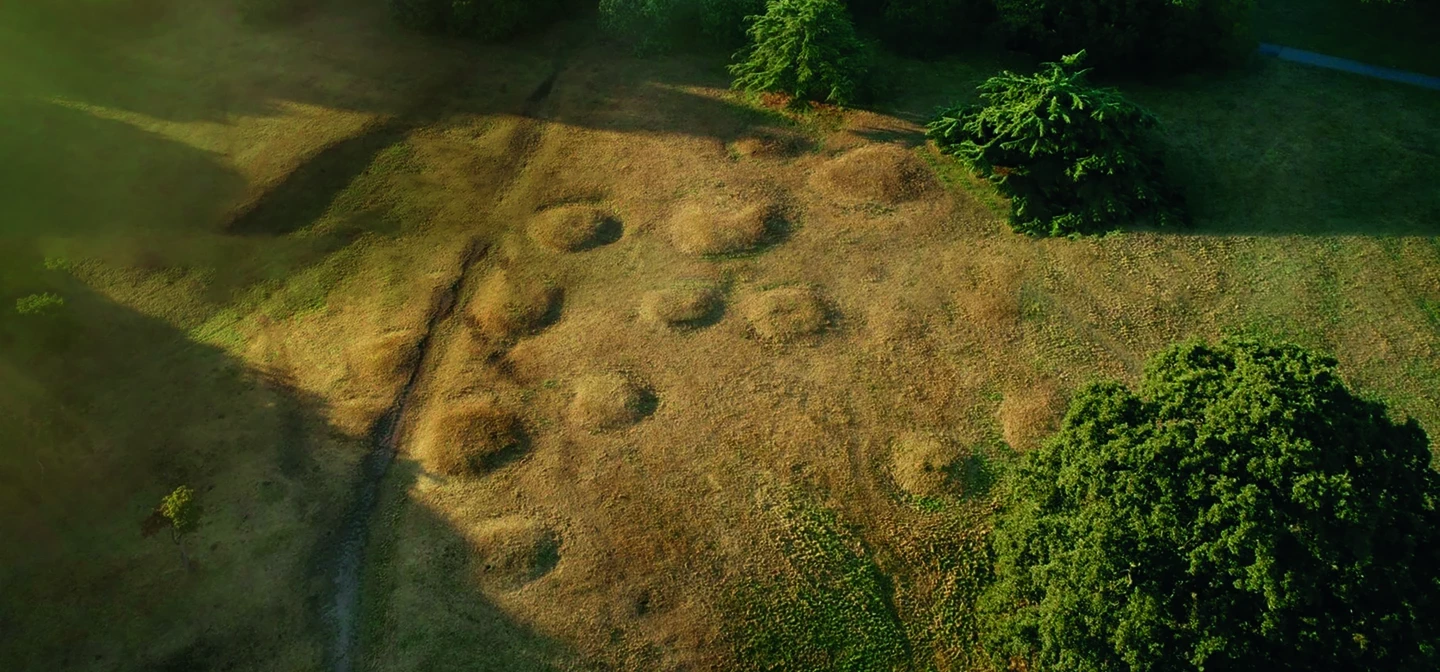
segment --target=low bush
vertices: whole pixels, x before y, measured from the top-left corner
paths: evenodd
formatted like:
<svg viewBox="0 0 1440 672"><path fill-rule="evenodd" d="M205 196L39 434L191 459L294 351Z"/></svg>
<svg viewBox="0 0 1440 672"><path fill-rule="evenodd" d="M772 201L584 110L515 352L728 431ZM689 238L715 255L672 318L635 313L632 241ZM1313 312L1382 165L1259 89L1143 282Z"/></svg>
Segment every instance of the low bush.
<svg viewBox="0 0 1440 672"><path fill-rule="evenodd" d="M775 92L790 95L796 101L808 100L845 105L857 100L868 66L868 50L858 37L846 8L840 0L771 0L764 14L752 18L748 32L752 43L737 56L740 60L730 67L736 88L752 92Z"/></svg>
<svg viewBox="0 0 1440 672"><path fill-rule="evenodd" d="M1035 75L1020 75L1006 71L979 86L981 103L945 109L928 127L928 135L944 153L955 155L979 175L992 181L1012 201L1011 224L1016 231L1034 235L1099 234L1131 224L1174 225L1186 223L1182 199L1165 181L1154 116L1112 89L1094 87L1086 81L1087 70L1079 69L1084 51L1046 65Z"/></svg>
<svg viewBox="0 0 1440 672"><path fill-rule="evenodd" d="M17 300L16 305L16 312L22 315L32 315L41 316L52 315L58 312L63 308L65 301L61 296L50 293L41 293L28 295Z"/></svg>
<svg viewBox="0 0 1440 672"><path fill-rule="evenodd" d="M1207 63L1229 61L1248 53L1254 45L1250 22L1254 0L994 0L998 18L1013 46L1047 59L1086 49L1096 65L1108 71L1177 71Z"/></svg>

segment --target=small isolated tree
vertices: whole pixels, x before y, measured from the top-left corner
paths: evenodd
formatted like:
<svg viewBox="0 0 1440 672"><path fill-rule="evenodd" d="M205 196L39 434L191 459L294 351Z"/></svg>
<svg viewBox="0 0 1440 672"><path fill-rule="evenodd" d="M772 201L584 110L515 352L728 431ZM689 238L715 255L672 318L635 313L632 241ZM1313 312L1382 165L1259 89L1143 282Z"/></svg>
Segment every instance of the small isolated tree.
<svg viewBox="0 0 1440 672"><path fill-rule="evenodd" d="M807 100L845 105L855 101L867 69L867 49L858 37L845 6L840 0L771 0L764 15L750 17L750 46L737 55L738 61L729 68L736 88L752 92L776 92L791 95L796 101Z"/></svg>
<svg viewBox="0 0 1440 672"><path fill-rule="evenodd" d="M179 549L183 563L188 568L190 564L184 543L185 537L195 531L198 527L201 510L195 499L195 493L190 487L182 485L164 497L155 513L162 522L161 526L168 526L172 540ZM153 534L153 526L148 529ZM142 525L142 532L146 529Z"/></svg>
<svg viewBox="0 0 1440 672"><path fill-rule="evenodd" d="M1083 51L1046 65L1035 75L1020 75L1007 71L986 81L978 89L982 103L945 109L928 127L928 134L943 152L957 156L979 175L993 181L1012 201L1011 224L1017 231L1039 235L1095 234L1142 222L1164 227L1185 222L1180 194L1165 183L1163 162L1156 134L1157 118L1113 89L1095 87L1086 81L1087 70L1078 69L1085 55Z"/></svg>
<svg viewBox="0 0 1440 672"><path fill-rule="evenodd" d="M65 303L63 297L50 293L40 293L28 295L17 300L16 305L17 314L26 315L45 316L55 314L62 309Z"/></svg>
<svg viewBox="0 0 1440 672"><path fill-rule="evenodd" d="M1076 395L1057 435L1019 465L995 537L997 580L982 602L996 620L987 645L1001 668L1053 672L1194 672L1200 670L1383 672L1440 670L1440 476L1432 469L1428 438L1413 420L1396 423L1382 404L1355 397L1337 375L1335 361L1292 346L1230 340L1215 346L1194 342L1171 348L1149 361L1138 395L1118 383L1094 384Z"/></svg>

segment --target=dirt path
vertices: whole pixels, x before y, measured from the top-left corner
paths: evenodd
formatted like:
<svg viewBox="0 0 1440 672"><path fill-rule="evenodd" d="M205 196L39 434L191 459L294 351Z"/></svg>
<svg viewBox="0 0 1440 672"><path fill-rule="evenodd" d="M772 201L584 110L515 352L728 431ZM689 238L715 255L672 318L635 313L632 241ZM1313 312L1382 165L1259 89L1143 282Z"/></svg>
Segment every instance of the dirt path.
<svg viewBox="0 0 1440 672"><path fill-rule="evenodd" d="M462 304L474 288L472 272L487 255L488 248L481 240L471 240L462 252L455 278L432 300L432 309L422 336L417 345L418 356L396 401L376 425L372 437L372 448L363 461L348 511L344 517L334 551L330 590L325 609L330 634L328 667L335 672L352 672L358 641L361 594L365 555L373 515L392 463L400 448L417 391L423 389L434 359L445 348L436 346L457 328L456 307ZM511 180L524 169L542 131L541 124L533 118L552 91L561 67L558 63L548 77L536 86L524 101L520 114L528 119L517 134L517 146L509 172ZM506 188L496 189L496 198L503 198ZM418 128L418 124L404 124L409 129Z"/></svg>

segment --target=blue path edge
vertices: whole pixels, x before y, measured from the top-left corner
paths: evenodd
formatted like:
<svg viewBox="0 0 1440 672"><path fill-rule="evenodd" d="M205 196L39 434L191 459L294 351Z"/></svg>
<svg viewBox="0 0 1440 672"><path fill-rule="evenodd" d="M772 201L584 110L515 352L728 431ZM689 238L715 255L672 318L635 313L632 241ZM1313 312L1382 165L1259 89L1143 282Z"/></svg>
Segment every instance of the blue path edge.
<svg viewBox="0 0 1440 672"><path fill-rule="evenodd" d="M1416 73L1365 64L1359 62L1277 45L1262 43L1259 48L1260 53L1277 57L1284 60L1407 84L1440 91L1440 77L1428 76Z"/></svg>

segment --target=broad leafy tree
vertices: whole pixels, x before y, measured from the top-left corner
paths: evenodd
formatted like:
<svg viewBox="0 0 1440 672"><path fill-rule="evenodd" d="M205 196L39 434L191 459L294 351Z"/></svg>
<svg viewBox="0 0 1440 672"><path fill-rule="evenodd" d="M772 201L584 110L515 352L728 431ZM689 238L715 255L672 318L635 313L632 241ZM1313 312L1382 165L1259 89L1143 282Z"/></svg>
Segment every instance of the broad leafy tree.
<svg viewBox="0 0 1440 672"><path fill-rule="evenodd" d="M867 49L857 36L847 9L840 0L770 0L766 13L752 18L748 32L751 42L730 68L736 88L754 92L776 92L790 95L796 100L807 100L847 105L857 99L867 68Z"/></svg>
<svg viewBox="0 0 1440 672"><path fill-rule="evenodd" d="M992 181L1012 202L1011 224L1017 231L1039 235L1097 234L1132 224L1174 225L1186 222L1181 197L1166 183L1154 116L1113 89L1095 87L1086 80L1087 71L1078 67L1085 55L1083 51L1046 65L1035 75L1021 75L1006 71L979 86L980 103L944 109L927 131L943 152L956 156L979 175Z"/></svg>
<svg viewBox="0 0 1440 672"><path fill-rule="evenodd" d="M1415 672L1440 669L1440 528L1440 476L1432 469L1428 438L1413 420L1396 422L1382 404L1355 396L1338 377L1335 360L1293 346L1230 340L1214 346L1191 341L1152 358L1137 393L1117 383L1094 384L1076 395L1058 433L1042 448L1027 456L1011 482L1012 499L996 531L997 580L983 601L996 623L988 645L1000 667L1058 672L1152 672L1216 670Z"/></svg>

